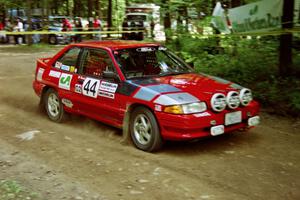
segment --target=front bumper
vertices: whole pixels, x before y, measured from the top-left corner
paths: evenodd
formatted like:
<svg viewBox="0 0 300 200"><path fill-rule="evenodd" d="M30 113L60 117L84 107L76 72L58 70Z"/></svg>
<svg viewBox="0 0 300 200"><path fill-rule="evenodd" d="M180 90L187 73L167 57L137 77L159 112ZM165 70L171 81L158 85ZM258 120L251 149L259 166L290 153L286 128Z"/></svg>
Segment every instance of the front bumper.
<svg viewBox="0 0 300 200"><path fill-rule="evenodd" d="M253 127L259 123L259 119L258 115L259 111L259 104L253 100L248 106L244 107L240 107L234 110L225 110L222 112L218 113L210 111L209 110L203 113L197 114L184 115L180 115L170 114L162 112L157 112L155 113L160 126L162 137L167 140L187 140L210 136L218 135L242 129ZM225 115L228 113L235 112L237 111L241 111L242 119L240 123L225 126ZM223 125L223 131L221 130Z"/></svg>

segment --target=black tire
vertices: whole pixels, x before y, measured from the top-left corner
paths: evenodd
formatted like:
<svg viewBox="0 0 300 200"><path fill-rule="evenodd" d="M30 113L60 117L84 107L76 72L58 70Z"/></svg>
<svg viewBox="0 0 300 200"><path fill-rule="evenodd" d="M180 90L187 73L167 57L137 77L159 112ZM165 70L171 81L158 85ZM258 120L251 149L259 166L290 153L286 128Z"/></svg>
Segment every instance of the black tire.
<svg viewBox="0 0 300 200"><path fill-rule="evenodd" d="M58 123L62 121L63 121L65 113L64 111L62 102L57 93L54 89L51 88L47 90L44 97L44 103L45 109L50 120L51 120Z"/></svg>
<svg viewBox="0 0 300 200"><path fill-rule="evenodd" d="M148 109L144 107L136 107L138 108L134 109L130 117L129 130L131 138L136 147L144 151L151 152L159 150L162 146L163 145L163 141L161 136L159 127L156 119L153 113Z"/></svg>
<svg viewBox="0 0 300 200"><path fill-rule="evenodd" d="M49 44L56 45L54 44L58 44L58 40L56 36L54 35L49 35L49 36L48 40Z"/></svg>

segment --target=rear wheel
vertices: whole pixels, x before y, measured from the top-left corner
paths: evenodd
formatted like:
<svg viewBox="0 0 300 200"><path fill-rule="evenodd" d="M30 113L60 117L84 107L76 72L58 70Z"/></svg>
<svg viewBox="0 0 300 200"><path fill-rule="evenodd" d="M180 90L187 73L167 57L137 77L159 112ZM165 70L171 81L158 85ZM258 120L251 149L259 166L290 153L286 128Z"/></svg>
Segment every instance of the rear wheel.
<svg viewBox="0 0 300 200"><path fill-rule="evenodd" d="M50 88L51 89L48 89L45 95L45 99L44 97L45 103L44 103L49 119L56 122L61 122L64 116L64 112L62 103L56 91L55 90Z"/></svg>
<svg viewBox="0 0 300 200"><path fill-rule="evenodd" d="M160 132L158 124L156 119L152 112L148 109L144 107L138 107L133 111L131 116L130 119L130 133L132 140L136 147L144 151L151 152L159 149L162 147L163 141Z"/></svg>
<svg viewBox="0 0 300 200"><path fill-rule="evenodd" d="M49 44L53 44L53 45L58 43L58 40L56 36L54 35L50 35L48 40L49 42Z"/></svg>

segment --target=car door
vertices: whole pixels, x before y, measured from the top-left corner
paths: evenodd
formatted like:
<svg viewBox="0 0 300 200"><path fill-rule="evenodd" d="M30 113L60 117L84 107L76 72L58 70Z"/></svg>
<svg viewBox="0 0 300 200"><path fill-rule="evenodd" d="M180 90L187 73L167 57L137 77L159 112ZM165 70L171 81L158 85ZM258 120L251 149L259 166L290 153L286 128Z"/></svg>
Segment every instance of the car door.
<svg viewBox="0 0 300 200"><path fill-rule="evenodd" d="M81 53L82 49L79 47L71 47L71 48L67 50L55 61L53 63L48 73L48 77L47 78L49 82L54 83L57 88L59 96L61 98L66 110L70 111L74 111L78 110L76 98L74 98L75 84L78 78L78 74L77 74L79 67L79 57Z"/></svg>
<svg viewBox="0 0 300 200"><path fill-rule="evenodd" d="M103 78L103 73L108 71L115 72L115 68L111 59L108 52L103 49L89 48L85 48L82 53L81 58L78 81L75 85L75 89L78 88L77 96L81 95L79 107L81 113L91 117L108 123L112 125L119 126L122 124L122 119L120 111L120 104L118 96L116 92L119 86L118 81L113 79L109 80Z"/></svg>

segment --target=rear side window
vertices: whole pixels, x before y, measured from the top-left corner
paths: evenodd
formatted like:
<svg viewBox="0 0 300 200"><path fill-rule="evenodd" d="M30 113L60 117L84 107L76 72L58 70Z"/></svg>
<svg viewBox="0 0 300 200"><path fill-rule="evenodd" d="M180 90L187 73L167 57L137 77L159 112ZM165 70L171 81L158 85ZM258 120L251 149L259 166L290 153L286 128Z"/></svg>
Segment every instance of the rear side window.
<svg viewBox="0 0 300 200"><path fill-rule="evenodd" d="M73 47L75 48L72 48L65 53L54 63L54 67L65 71L74 72L76 73L78 70L78 59L81 49L77 47Z"/></svg>
<svg viewBox="0 0 300 200"><path fill-rule="evenodd" d="M104 71L114 71L114 69L112 61L109 55L105 50L97 49L86 49L83 54L82 68L80 73L85 75L88 76L101 77Z"/></svg>

